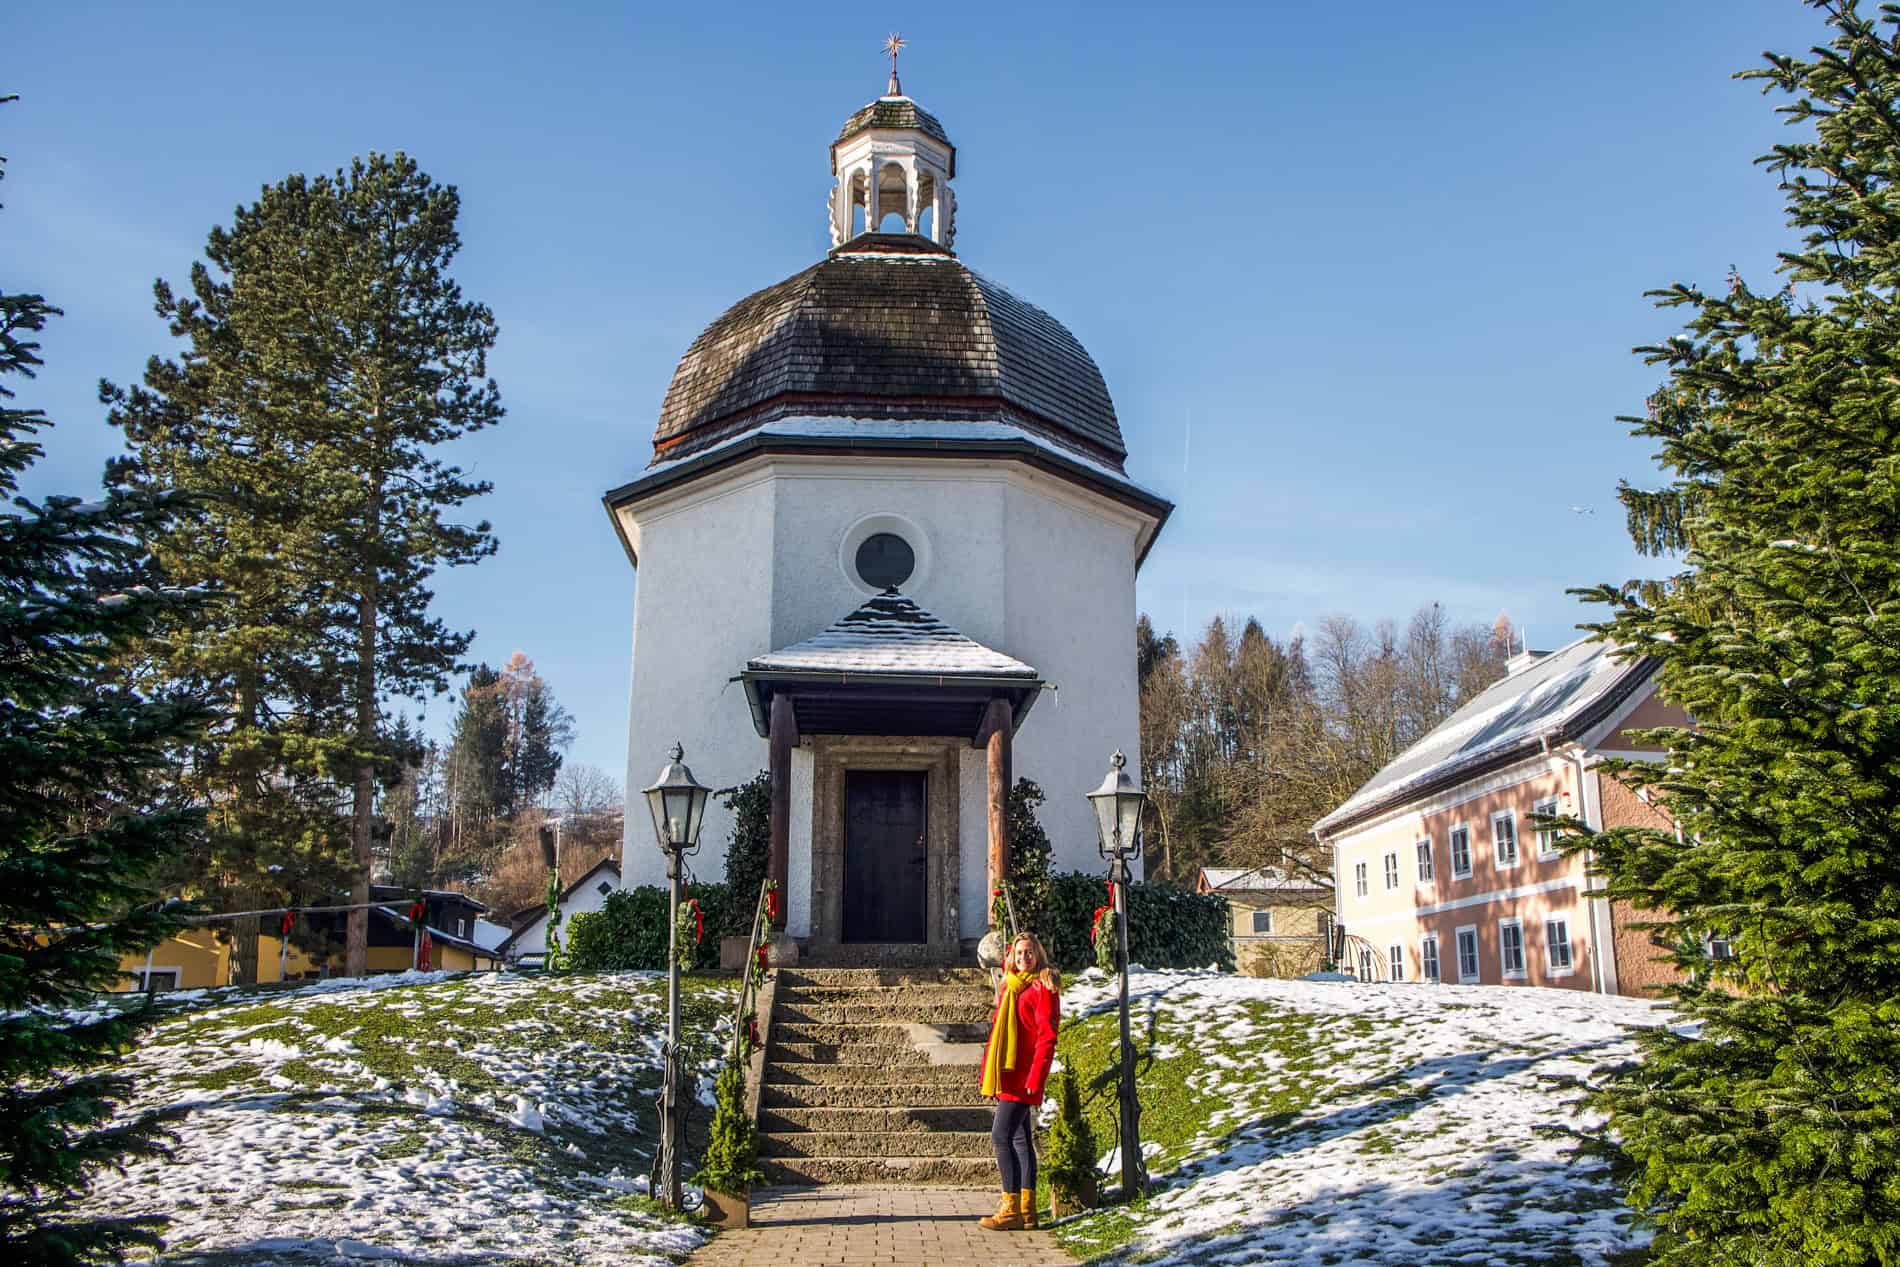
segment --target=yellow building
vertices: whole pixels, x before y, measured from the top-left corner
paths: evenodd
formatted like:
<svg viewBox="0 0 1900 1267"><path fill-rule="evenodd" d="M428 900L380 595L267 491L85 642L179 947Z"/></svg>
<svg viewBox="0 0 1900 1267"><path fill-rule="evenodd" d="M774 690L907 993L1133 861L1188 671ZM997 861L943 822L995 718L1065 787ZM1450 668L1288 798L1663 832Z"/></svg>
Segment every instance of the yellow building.
<svg viewBox="0 0 1900 1267"><path fill-rule="evenodd" d="M1312 880L1281 875L1269 869L1203 868L1196 884L1197 893L1215 893L1228 899L1232 920L1231 935L1238 970L1253 976L1298 977L1323 967L1333 907L1333 888Z"/></svg>
<svg viewBox="0 0 1900 1267"><path fill-rule="evenodd" d="M119 991L146 989L148 967L153 987L159 991L219 987L232 982L232 944L228 935L207 926L184 931L157 946L149 955L127 955L120 963L126 978ZM428 890L423 896L430 942L430 967L438 971L489 971L501 967L499 956L470 940L477 919L488 907L464 894ZM415 926L406 918L415 893L379 885L373 887L367 966L371 974L409 971L415 963ZM259 937L258 982L264 984L342 974L344 963L340 950L321 965L293 943L279 968L284 946L279 936L263 932ZM297 919L330 933L332 942L341 945L345 915L335 912L299 915ZM263 921L275 927L276 916L265 916Z"/></svg>

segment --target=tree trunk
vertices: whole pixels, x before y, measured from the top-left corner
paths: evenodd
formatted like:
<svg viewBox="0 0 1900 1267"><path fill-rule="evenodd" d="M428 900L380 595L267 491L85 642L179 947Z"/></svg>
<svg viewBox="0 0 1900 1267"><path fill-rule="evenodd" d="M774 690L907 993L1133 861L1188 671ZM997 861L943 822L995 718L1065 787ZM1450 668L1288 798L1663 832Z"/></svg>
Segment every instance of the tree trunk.
<svg viewBox="0 0 1900 1267"><path fill-rule="evenodd" d="M366 518L365 566L358 606L358 638L356 676L357 744L360 752L368 752L375 742L377 714L376 681L378 566L376 551L380 535L380 519L383 493L380 473L373 476ZM357 764L353 791L351 904L357 908L348 913L346 931L346 974L353 977L367 975L367 940L372 856L371 851L375 784L374 763L366 757Z"/></svg>
<svg viewBox="0 0 1900 1267"><path fill-rule="evenodd" d="M256 876L256 761L254 750L236 771L234 824L242 846L244 858L236 899L236 910L253 909L259 904L258 895L249 881ZM232 929L233 939L231 984L250 985L258 981L260 924L254 919L237 920ZM258 707L258 690L255 672L245 672L239 675L237 687L237 722L248 743L255 745Z"/></svg>

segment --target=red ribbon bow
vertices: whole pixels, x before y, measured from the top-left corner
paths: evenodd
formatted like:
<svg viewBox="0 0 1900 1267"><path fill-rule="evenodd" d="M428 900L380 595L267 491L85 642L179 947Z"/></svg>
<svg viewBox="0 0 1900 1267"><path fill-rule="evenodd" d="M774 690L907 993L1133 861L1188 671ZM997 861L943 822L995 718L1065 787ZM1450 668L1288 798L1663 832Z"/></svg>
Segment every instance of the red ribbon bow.
<svg viewBox="0 0 1900 1267"><path fill-rule="evenodd" d="M768 920L777 921L779 914L779 894L777 888L767 889L766 898L766 912Z"/></svg>
<svg viewBox="0 0 1900 1267"><path fill-rule="evenodd" d="M412 922L420 923L426 918L427 908L425 902L418 900L409 907L408 917Z"/></svg>
<svg viewBox="0 0 1900 1267"><path fill-rule="evenodd" d="M288 937L293 927L295 916L294 911L287 910L282 913L280 924L280 936Z"/></svg>
<svg viewBox="0 0 1900 1267"><path fill-rule="evenodd" d="M702 907L695 901L693 905L695 921L695 944L701 944L704 938L705 924Z"/></svg>

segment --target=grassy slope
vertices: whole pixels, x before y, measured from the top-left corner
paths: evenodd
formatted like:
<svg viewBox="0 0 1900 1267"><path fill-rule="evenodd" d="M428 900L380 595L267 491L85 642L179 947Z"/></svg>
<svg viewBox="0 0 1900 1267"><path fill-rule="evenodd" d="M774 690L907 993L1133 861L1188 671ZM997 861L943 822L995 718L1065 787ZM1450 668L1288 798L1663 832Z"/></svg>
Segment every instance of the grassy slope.
<svg viewBox="0 0 1900 1267"><path fill-rule="evenodd" d="M141 1107L181 1108L178 1157L102 1179L87 1204L98 1211L169 1213L171 1262L299 1262L340 1252L424 1263L657 1262L689 1251L699 1234L656 1218L631 1191L651 1159L665 980L648 974L438 976L419 983L393 984L388 978L318 990L218 991L181 1003L131 1059ZM696 1064L708 1068L717 1058L711 1035L730 1026L731 982L688 979L683 1010ZM701 1133L711 1110L701 1108L693 1125Z"/></svg>
<svg viewBox="0 0 1900 1267"><path fill-rule="evenodd" d="M1077 1256L1107 1261L1323 1264L1602 1264L1619 1259L1632 1245L1616 1192L1599 1169L1566 1161L1561 1129L1578 1124L1570 1080L1624 1050L1622 1026L1654 1022L1645 1004L1544 990L1327 985L1150 972L1134 979L1142 1136L1158 1189L1134 1206L1097 1211L1060 1225L1061 1239ZM1117 1022L1106 987L1084 980L1066 994L1061 1060L1094 1088L1084 1108L1103 1152L1115 1143Z"/></svg>

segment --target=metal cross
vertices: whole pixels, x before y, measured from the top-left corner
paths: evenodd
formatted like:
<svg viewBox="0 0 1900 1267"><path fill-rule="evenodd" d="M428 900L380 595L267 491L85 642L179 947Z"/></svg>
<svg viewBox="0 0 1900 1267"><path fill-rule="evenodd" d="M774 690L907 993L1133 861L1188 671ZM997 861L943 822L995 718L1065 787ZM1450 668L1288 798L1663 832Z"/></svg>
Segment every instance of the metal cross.
<svg viewBox="0 0 1900 1267"><path fill-rule="evenodd" d="M906 43L898 33L894 32L887 37L884 46L884 50L889 56L891 60L891 71L894 76L897 71L897 58L900 51L905 47Z"/></svg>

